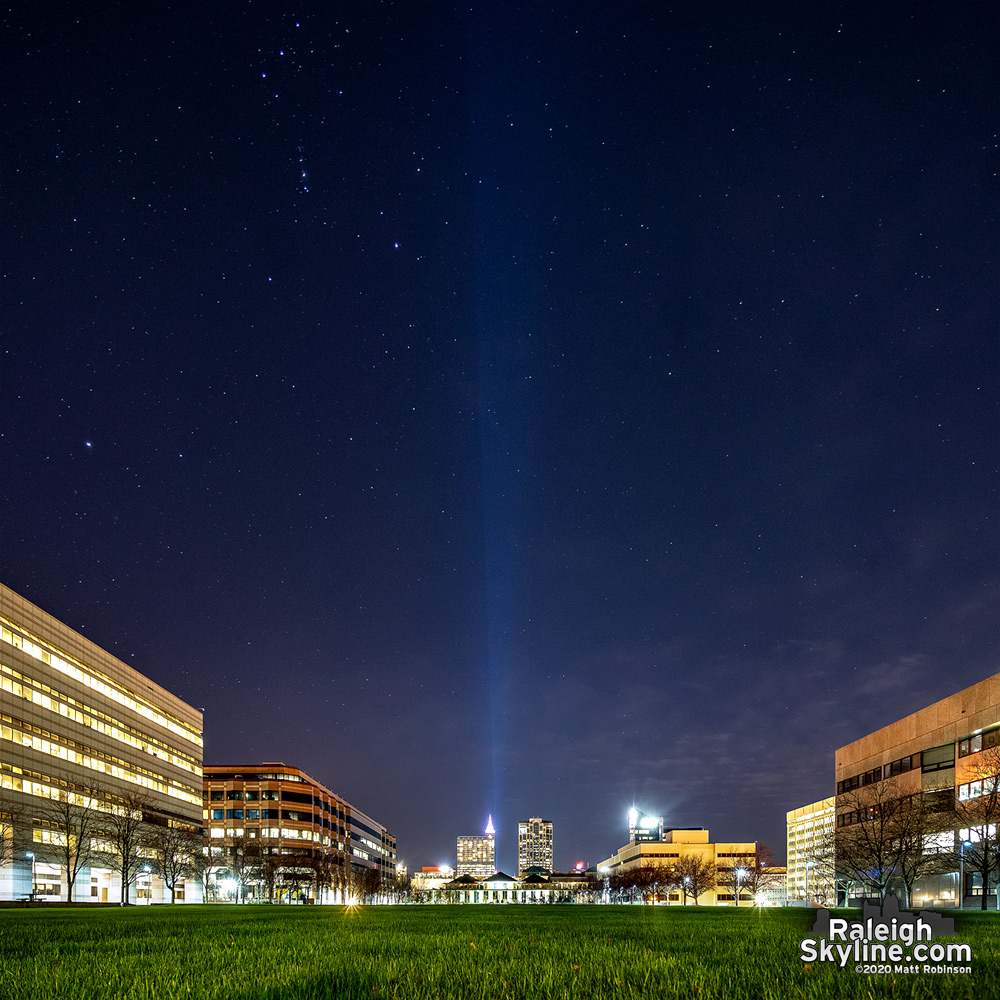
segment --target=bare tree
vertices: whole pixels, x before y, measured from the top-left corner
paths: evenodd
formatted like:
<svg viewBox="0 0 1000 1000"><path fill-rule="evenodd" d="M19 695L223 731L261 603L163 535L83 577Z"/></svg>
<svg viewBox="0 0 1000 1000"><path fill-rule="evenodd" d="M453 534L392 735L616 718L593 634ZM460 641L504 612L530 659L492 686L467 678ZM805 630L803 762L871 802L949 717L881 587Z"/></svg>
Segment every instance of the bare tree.
<svg viewBox="0 0 1000 1000"><path fill-rule="evenodd" d="M301 853L281 855L277 868L277 878L284 891L296 897L300 896L305 888L313 885L322 876L318 870L318 859L306 851Z"/></svg>
<svg viewBox="0 0 1000 1000"><path fill-rule="evenodd" d="M344 859L344 853L335 847L330 847L323 849L318 849L314 854L311 860L311 864L314 874L314 883L317 902L323 899L323 891L332 891L337 884L343 871Z"/></svg>
<svg viewBox="0 0 1000 1000"><path fill-rule="evenodd" d="M734 897L737 907L743 893L749 891L752 897L755 891L748 883L752 872L758 867L757 857L754 852L745 852L726 859L726 864L718 864L717 869L717 886L729 890Z"/></svg>
<svg viewBox="0 0 1000 1000"><path fill-rule="evenodd" d="M366 868L352 872L352 884L357 897L363 902L370 902L381 892L382 882L381 876L377 868Z"/></svg>
<svg viewBox="0 0 1000 1000"><path fill-rule="evenodd" d="M157 866L165 887L171 892L171 904L175 902L177 888L187 880L196 876L199 870L199 860L203 857L201 837L189 828L167 825L158 825L150 828L150 842L157 855Z"/></svg>
<svg viewBox="0 0 1000 1000"><path fill-rule="evenodd" d="M626 898L630 903L634 901L636 894L640 891L641 877L637 868L618 868L609 875L607 880L612 899L619 902Z"/></svg>
<svg viewBox="0 0 1000 1000"><path fill-rule="evenodd" d="M943 851L938 845L938 836L951 828L952 808L952 794L949 790L943 798L936 793L924 794L919 792L901 798L894 804L893 823L896 852L896 873L904 893L903 906L912 906L913 890L916 880L932 875L945 873L952 870L950 851Z"/></svg>
<svg viewBox="0 0 1000 1000"><path fill-rule="evenodd" d="M668 890L673 878L668 868L647 860L640 868L638 872L637 883L643 899L649 898L651 902L655 904L662 892Z"/></svg>
<svg viewBox="0 0 1000 1000"><path fill-rule="evenodd" d="M952 827L951 793L904 790L894 776L870 783L843 795L838 804L848 806L846 812L838 811L838 821L842 823L833 834L832 845L837 877L873 891L882 903L893 884L902 890L903 905L911 905L914 884L921 878L953 869L951 855L939 847L940 836ZM830 847L827 843L822 853L828 855Z"/></svg>
<svg viewBox="0 0 1000 1000"><path fill-rule="evenodd" d="M883 904L891 882L897 874L900 852L896 820L899 801L903 797L896 782L892 779L878 781L851 791L842 797L838 804L848 806L847 812L838 813L838 822L845 819L849 820L836 828L833 837L838 877L872 889Z"/></svg>
<svg viewBox="0 0 1000 1000"><path fill-rule="evenodd" d="M282 863L278 841L268 838L260 838L257 842L257 849L259 856L258 869L259 879L266 899L270 902L274 901L275 892L279 879Z"/></svg>
<svg viewBox="0 0 1000 1000"><path fill-rule="evenodd" d="M787 875L775 866L773 849L766 843L761 842L744 866L746 873L743 883L756 903L760 895L770 889L781 884Z"/></svg>
<svg viewBox="0 0 1000 1000"><path fill-rule="evenodd" d="M51 843L45 846L44 854L53 858L66 871L67 885L67 901L72 905L76 882L81 870L90 866L100 854L98 841L103 833L107 815L102 809L103 790L93 787L79 790L60 790L58 799L44 799L36 808L39 818L47 824L52 834Z"/></svg>
<svg viewBox="0 0 1000 1000"><path fill-rule="evenodd" d="M402 872L397 869L391 881L388 882L388 889L391 896L395 902L401 902L411 897L412 893L412 885L411 878L408 872Z"/></svg>
<svg viewBox="0 0 1000 1000"><path fill-rule="evenodd" d="M978 874L982 886L981 909L986 910L991 879L1000 874L1000 746L994 746L976 753L967 765L968 782L962 784L958 800L955 806L953 824L958 830L957 845L951 856L952 871L960 865L966 872ZM998 908L1000 908L1000 879L998 879ZM966 893L964 884L960 889L963 900Z"/></svg>
<svg viewBox="0 0 1000 1000"><path fill-rule="evenodd" d="M830 899L836 900L836 891L837 875L835 855L835 835L831 833L817 837L810 852L805 857L807 871L805 889L808 902L817 901L824 902Z"/></svg>
<svg viewBox="0 0 1000 1000"><path fill-rule="evenodd" d="M148 845L151 835L146 821L152 805L150 796L139 788L126 790L111 803L110 810L105 816L105 836L111 848L110 865L120 876L121 895L120 900L123 906L128 904L129 890L144 862L140 850Z"/></svg>
<svg viewBox="0 0 1000 1000"><path fill-rule="evenodd" d="M718 875L716 866L713 862L707 861L697 854L687 854L678 858L672 867L678 888L684 893L685 905L688 898L692 898L694 906L702 894L714 888L717 884Z"/></svg>
<svg viewBox="0 0 1000 1000"><path fill-rule="evenodd" d="M21 839L22 835L24 811L23 806L12 796L8 790L0 787L0 867L11 864L20 853L22 848Z"/></svg>
<svg viewBox="0 0 1000 1000"><path fill-rule="evenodd" d="M245 895L245 888L259 872L262 855L260 841L240 835L230 838L227 847L227 865L236 883L237 903L242 902Z"/></svg>

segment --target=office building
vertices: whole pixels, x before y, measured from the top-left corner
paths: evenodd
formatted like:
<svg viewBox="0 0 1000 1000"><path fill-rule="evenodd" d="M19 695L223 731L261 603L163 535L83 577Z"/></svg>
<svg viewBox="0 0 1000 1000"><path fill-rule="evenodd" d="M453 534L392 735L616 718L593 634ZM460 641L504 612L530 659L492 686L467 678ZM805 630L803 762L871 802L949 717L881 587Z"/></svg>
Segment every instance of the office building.
<svg viewBox="0 0 1000 1000"><path fill-rule="evenodd" d="M694 857L721 870L734 868L756 854L758 845L754 842L728 843L711 843L709 831L704 829L670 829L664 831L662 839L657 841L641 838L631 841L598 865L598 872L605 876L650 865L667 870L674 868L682 858ZM699 905L736 905L734 886L717 885L700 894L698 900ZM680 889L670 888L666 894L666 902L673 905L684 905L684 894ZM752 905L753 901L745 890L741 895L742 905Z"/></svg>
<svg viewBox="0 0 1000 1000"><path fill-rule="evenodd" d="M532 868L544 869L547 874L554 870L553 855L553 825L551 821L538 818L531 818L518 823L518 865L519 873L522 877Z"/></svg>
<svg viewBox="0 0 1000 1000"><path fill-rule="evenodd" d="M107 833L111 820L128 802L141 809L144 822L138 856L149 860L127 876L127 901L170 901L171 893L157 873L157 845L165 842L164 830L201 837L202 713L14 592L0 584L0 810L5 827L6 861L0 868L0 897L67 901L72 880L72 901L120 901L122 879L116 868L113 838ZM194 873L172 881L177 902L201 901L201 880Z"/></svg>
<svg viewBox="0 0 1000 1000"><path fill-rule="evenodd" d="M832 857L832 842L835 826L835 799L830 797L790 811L786 815L787 847L787 902L832 907L835 902Z"/></svg>
<svg viewBox="0 0 1000 1000"><path fill-rule="evenodd" d="M495 849L495 831L490 815L484 834L480 836L475 835L461 836L457 838L457 856L456 871L458 876L468 875L478 879L490 876L496 872Z"/></svg>
<svg viewBox="0 0 1000 1000"><path fill-rule="evenodd" d="M927 814L937 813L955 829L937 833L933 841L942 853L958 860L950 871L917 880L912 901L914 906L955 905L978 908L985 900L990 909L997 905L994 889L984 885L960 846L966 841L974 854L981 837L967 817L968 828L960 829L962 811L994 797L1000 766L1000 674L996 674L836 750L836 831L840 834L863 820L867 800L881 796L890 801L918 797ZM996 818L986 824L982 833L995 838ZM851 896L864 889L856 886L846 892ZM951 818L956 807L960 810L959 820Z"/></svg>
<svg viewBox="0 0 1000 1000"><path fill-rule="evenodd" d="M393 879L396 869L396 839L380 824L303 771L280 762L267 762L258 764L206 766L204 776L204 822L211 869L209 885L213 896L293 901L344 902L369 893L377 897L380 882Z"/></svg>
<svg viewBox="0 0 1000 1000"><path fill-rule="evenodd" d="M411 875L411 889L414 897L422 901L433 901L441 888L455 877L455 870L450 866L425 866Z"/></svg>

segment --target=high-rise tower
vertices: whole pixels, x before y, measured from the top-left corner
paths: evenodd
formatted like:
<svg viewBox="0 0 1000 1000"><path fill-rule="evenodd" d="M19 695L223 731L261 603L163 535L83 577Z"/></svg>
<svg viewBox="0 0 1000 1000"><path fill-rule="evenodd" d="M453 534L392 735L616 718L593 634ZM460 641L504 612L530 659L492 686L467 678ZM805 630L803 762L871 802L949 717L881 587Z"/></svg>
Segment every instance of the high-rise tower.
<svg viewBox="0 0 1000 1000"><path fill-rule="evenodd" d="M468 874L478 878L484 878L494 874L496 870L495 857L495 831L490 815L484 835L458 836L457 841L457 854L456 875Z"/></svg>
<svg viewBox="0 0 1000 1000"><path fill-rule="evenodd" d="M520 821L518 827L518 867L520 876L526 874L529 868L536 867L545 869L549 872L554 870L553 853L553 822L539 818L531 818L525 821Z"/></svg>

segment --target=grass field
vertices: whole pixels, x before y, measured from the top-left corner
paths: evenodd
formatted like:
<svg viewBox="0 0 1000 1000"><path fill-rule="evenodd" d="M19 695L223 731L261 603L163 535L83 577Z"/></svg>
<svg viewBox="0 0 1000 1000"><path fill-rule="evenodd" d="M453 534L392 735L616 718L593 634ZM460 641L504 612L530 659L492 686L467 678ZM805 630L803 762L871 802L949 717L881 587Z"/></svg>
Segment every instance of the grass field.
<svg viewBox="0 0 1000 1000"><path fill-rule="evenodd" d="M0 996L5 1000L122 1000L126 998L213 998L236 1000L443 998L690 998L747 998L1000 997L1000 916L962 913L956 917L956 938L973 946L973 975L865 975L819 963L807 969L799 958L800 943L811 927L812 915L805 910L736 910L711 908L467 906L334 908L180 906L172 908L0 910Z"/></svg>

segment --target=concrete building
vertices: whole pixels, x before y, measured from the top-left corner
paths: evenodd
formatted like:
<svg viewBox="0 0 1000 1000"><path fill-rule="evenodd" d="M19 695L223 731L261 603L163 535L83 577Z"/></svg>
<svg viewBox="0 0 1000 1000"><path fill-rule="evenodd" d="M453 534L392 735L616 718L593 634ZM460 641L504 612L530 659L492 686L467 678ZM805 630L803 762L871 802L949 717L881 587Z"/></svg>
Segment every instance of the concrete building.
<svg viewBox="0 0 1000 1000"><path fill-rule="evenodd" d="M835 902L834 882L832 876L832 839L835 827L835 799L831 797L786 812L787 850L787 903L831 907Z"/></svg>
<svg viewBox="0 0 1000 1000"><path fill-rule="evenodd" d="M384 881L394 878L396 867L396 839L381 825L303 771L280 762L267 762L258 764L206 766L204 776L204 823L213 876L209 882L214 896L239 893L245 897L294 901L306 899L322 902L341 902L364 891L363 876L368 872Z"/></svg>
<svg viewBox="0 0 1000 1000"><path fill-rule="evenodd" d="M787 878L787 867L776 866L764 868L767 877L764 887L759 893L755 902L758 907L783 907L788 905Z"/></svg>
<svg viewBox="0 0 1000 1000"><path fill-rule="evenodd" d="M107 834L108 823L130 803L140 806L145 824L137 858L148 857L152 869L160 834L167 830L198 836L201 830L202 713L9 589L0 585L0 814L6 833L0 869L0 899L32 897L48 900L67 900L69 893L68 869L74 874L73 901L118 902L122 879L116 871L113 839ZM139 866L128 882L128 901L170 901L162 879ZM179 902L201 901L201 878L181 879L174 894Z"/></svg>
<svg viewBox="0 0 1000 1000"><path fill-rule="evenodd" d="M601 875L609 875L617 871L625 871L649 864L670 870L682 857L694 856L721 869L734 868L757 851L757 842L723 843L711 843L709 831L702 829L672 829L664 831L662 841L642 839L633 840L597 866ZM730 887L718 886L704 892L699 898L699 905L736 905L735 891ZM667 894L667 902L676 905L684 904L683 892L671 889ZM752 906L753 899L744 890L739 903Z"/></svg>
<svg viewBox="0 0 1000 1000"><path fill-rule="evenodd" d="M447 883L455 878L455 870L449 866L424 866L418 871L411 874L411 888L414 895L422 901L433 901L437 892Z"/></svg>
<svg viewBox="0 0 1000 1000"><path fill-rule="evenodd" d="M480 836L475 835L459 836L457 842L456 872L459 876L468 875L478 879L485 878L496 873L495 848L495 831L490 815L484 834Z"/></svg>
<svg viewBox="0 0 1000 1000"><path fill-rule="evenodd" d="M554 871L553 834L553 822L539 818L531 818L518 823L518 863L519 875L523 876L532 867L541 868L549 872Z"/></svg>
<svg viewBox="0 0 1000 1000"><path fill-rule="evenodd" d="M836 830L846 830L859 821L858 798L883 793L896 797L919 796L925 808L945 814L958 805L985 795L987 784L980 775L984 765L996 761L1000 741L1000 675L999 673L840 748L836 753ZM961 874L957 865L954 872L917 881L913 902L917 906L950 905L980 906L985 892L990 909L997 904L992 889L966 868ZM963 839L978 839L974 831L956 829L941 845L956 853ZM965 883L963 893L958 888L963 874Z"/></svg>

